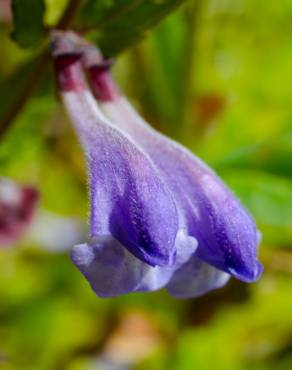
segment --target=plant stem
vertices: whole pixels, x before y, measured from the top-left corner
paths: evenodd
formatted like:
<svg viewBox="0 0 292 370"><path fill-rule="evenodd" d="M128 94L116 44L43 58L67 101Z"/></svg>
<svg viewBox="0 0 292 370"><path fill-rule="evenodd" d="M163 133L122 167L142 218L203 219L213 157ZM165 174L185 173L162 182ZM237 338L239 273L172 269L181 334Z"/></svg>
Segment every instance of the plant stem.
<svg viewBox="0 0 292 370"><path fill-rule="evenodd" d="M28 100L31 96L41 81L45 73L48 62L49 56L47 50L39 57L39 61L36 66L34 72L30 78L26 82L22 87L15 100L1 118L0 131L0 139L10 127L17 116L23 108Z"/></svg>
<svg viewBox="0 0 292 370"><path fill-rule="evenodd" d="M80 5L82 0L71 0L69 3L62 16L55 28L58 29L67 29L70 25L73 19L76 12Z"/></svg>

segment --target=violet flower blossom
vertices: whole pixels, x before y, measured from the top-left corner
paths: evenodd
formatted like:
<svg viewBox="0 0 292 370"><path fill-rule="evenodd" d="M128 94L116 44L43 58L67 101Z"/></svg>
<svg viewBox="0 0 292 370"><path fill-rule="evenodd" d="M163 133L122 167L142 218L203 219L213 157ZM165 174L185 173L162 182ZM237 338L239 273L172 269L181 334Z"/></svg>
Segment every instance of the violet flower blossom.
<svg viewBox="0 0 292 370"><path fill-rule="evenodd" d="M21 185L9 179L4 178L0 178L0 247L10 246L17 242L27 230L32 220L35 211L38 198L38 191L32 187Z"/></svg>
<svg viewBox="0 0 292 370"><path fill-rule="evenodd" d="M86 45L78 49L76 37L71 34L55 33L53 37L53 51L59 88L64 102L75 126L87 157L91 198L90 243L74 246L72 253L73 261L89 281L92 287L99 296L113 296L134 291L149 291L166 287L171 295L182 298L196 296L224 285L231 275L243 281L250 282L259 278L262 268L257 259L258 234L256 226L250 215L210 168L183 147L152 129L133 109L125 98L121 96L109 74L108 68L97 51ZM84 80L79 59L83 52L83 62L88 70L93 90L105 115L101 112Z"/></svg>

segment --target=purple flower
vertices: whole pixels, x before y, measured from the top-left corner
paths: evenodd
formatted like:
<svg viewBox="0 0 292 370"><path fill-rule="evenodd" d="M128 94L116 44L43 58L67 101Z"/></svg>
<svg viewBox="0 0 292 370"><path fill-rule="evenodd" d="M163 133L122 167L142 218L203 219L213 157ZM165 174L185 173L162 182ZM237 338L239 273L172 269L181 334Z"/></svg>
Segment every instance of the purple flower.
<svg viewBox="0 0 292 370"><path fill-rule="evenodd" d="M86 277L99 296L113 296L133 291L147 291L166 287L171 294L178 297L196 296L225 284L231 275L246 282L255 281L260 275L262 268L257 259L258 233L252 218L239 202L210 168L183 147L155 131L137 114L126 100L118 91L108 71L108 66L97 51L86 45L80 46L80 42L71 34L54 33L53 51L59 88L65 105L74 124L87 157L91 198L90 243L75 246L72 252L72 259ZM83 78L81 65L79 59L82 53L94 93L101 105L97 105Z"/></svg>
<svg viewBox="0 0 292 370"><path fill-rule="evenodd" d="M20 239L30 224L34 214L38 197L38 193L34 188L27 186L23 186L5 178L0 178L0 247L12 245Z"/></svg>

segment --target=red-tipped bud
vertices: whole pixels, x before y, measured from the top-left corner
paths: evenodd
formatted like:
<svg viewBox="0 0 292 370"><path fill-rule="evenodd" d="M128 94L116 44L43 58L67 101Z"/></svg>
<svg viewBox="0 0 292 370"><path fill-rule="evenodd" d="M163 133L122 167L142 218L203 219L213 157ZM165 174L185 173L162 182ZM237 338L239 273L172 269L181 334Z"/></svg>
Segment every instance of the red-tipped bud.
<svg viewBox="0 0 292 370"><path fill-rule="evenodd" d="M82 53L77 44L78 38L74 33L71 33L59 31L52 31L51 36L51 48L54 61L54 65L56 73L57 84L60 91L81 91L86 89L86 83L84 77L80 68L80 62Z"/></svg>

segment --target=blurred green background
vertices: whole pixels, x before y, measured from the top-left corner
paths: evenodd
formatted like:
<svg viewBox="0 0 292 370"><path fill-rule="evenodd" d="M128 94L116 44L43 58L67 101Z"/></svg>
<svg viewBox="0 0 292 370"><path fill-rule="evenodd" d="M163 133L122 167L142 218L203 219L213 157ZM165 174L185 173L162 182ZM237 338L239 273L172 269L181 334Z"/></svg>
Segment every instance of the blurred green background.
<svg viewBox="0 0 292 370"><path fill-rule="evenodd" d="M84 161L74 133L58 101L47 49L48 27L72 27L99 44L107 55L116 57L114 72L121 87L143 116L158 129L183 143L214 167L253 214L263 235L260 253L265 270L260 282L248 285L233 280L224 288L197 299L182 301L173 299L164 292L133 294L113 299L100 299L95 296L83 277L70 261L68 250L49 249L26 238L14 247L0 249L0 370L81 370L126 369L151 370L292 370L292 49L292 0L222 0L170 1L112 0L92 1L45 0L14 1L14 22L10 10L10 1L0 0L0 175L36 186L41 194L39 209L55 215L86 220L88 212Z"/></svg>

